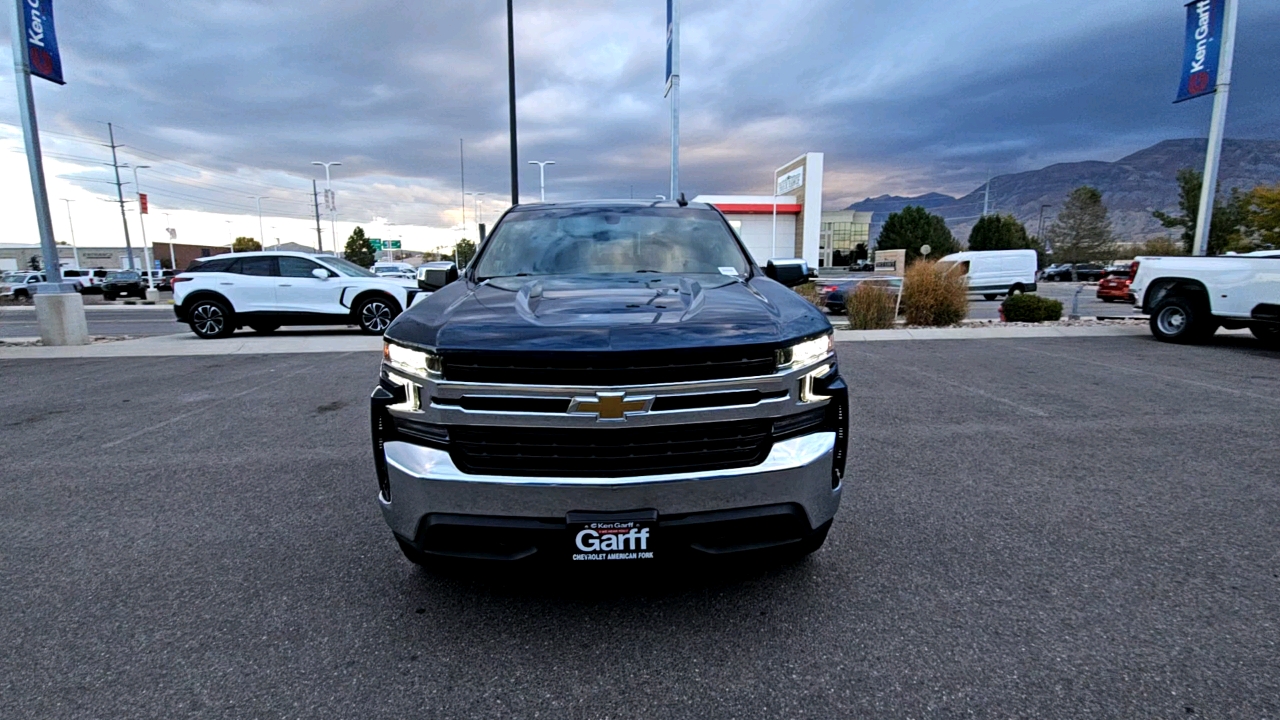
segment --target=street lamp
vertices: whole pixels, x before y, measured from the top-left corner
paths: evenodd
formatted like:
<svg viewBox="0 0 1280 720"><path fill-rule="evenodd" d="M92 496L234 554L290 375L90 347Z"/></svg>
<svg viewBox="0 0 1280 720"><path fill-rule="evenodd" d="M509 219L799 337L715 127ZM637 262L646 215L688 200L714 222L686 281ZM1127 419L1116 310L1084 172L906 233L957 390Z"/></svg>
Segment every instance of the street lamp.
<svg viewBox="0 0 1280 720"><path fill-rule="evenodd" d="M545 203L545 165L556 165L555 161L528 161L528 164L534 164L539 166L540 172L540 202Z"/></svg>
<svg viewBox="0 0 1280 720"><path fill-rule="evenodd" d="M144 249L144 258L146 265L149 289L155 290L154 276L152 270L152 264L151 253L148 244L145 229L145 220L143 216L146 214L145 209L142 204L142 195L137 174L139 169L149 169L151 166L143 165L137 165L132 167L135 189L139 205L139 221L141 230Z"/></svg>
<svg viewBox="0 0 1280 720"><path fill-rule="evenodd" d="M312 165L322 166L325 168L326 180L326 198L331 220L331 231L335 256L338 254L338 247L336 232L336 219L335 221L336 207L331 188L331 166L341 165L341 162L333 161L329 162L313 161Z"/></svg>
<svg viewBox="0 0 1280 720"><path fill-rule="evenodd" d="M486 195L488 193L478 192L471 192L466 194L474 197L474 214L476 221L478 227L481 221L480 210L481 202L480 198Z"/></svg>
<svg viewBox="0 0 1280 720"><path fill-rule="evenodd" d="M1045 240L1044 233L1044 211L1052 206L1048 204L1041 204L1040 211L1038 237L1039 241L1045 248L1045 255L1052 254L1052 249Z"/></svg>
<svg viewBox="0 0 1280 720"><path fill-rule="evenodd" d="M73 249L73 256L77 268L80 268L80 262L78 254L78 250L75 237L70 204L73 200L63 198L62 200L66 203L70 233Z"/></svg>
<svg viewBox="0 0 1280 720"><path fill-rule="evenodd" d="M260 229L259 236L262 247L266 248L266 237L263 228L263 220L262 215L261 200L266 198L263 196L249 196L249 199L255 199L257 205L257 209Z"/></svg>
<svg viewBox="0 0 1280 720"><path fill-rule="evenodd" d="M176 267L175 250L174 246L176 238L176 231L173 229L169 213L163 213L165 218L166 230L169 237L169 249L171 264L170 269L176 272Z"/></svg>

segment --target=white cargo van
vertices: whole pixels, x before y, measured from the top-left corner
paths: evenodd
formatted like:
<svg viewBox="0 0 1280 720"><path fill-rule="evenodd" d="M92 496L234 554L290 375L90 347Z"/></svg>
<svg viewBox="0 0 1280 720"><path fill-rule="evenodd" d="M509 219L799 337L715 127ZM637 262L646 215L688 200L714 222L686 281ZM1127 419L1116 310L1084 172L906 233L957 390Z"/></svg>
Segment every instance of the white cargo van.
<svg viewBox="0 0 1280 720"><path fill-rule="evenodd" d="M982 251L966 251L944 256L940 263L954 263L967 278L969 295L982 295L986 300L994 300L1000 296L1037 291L1038 256L1033 249L1018 250Z"/></svg>

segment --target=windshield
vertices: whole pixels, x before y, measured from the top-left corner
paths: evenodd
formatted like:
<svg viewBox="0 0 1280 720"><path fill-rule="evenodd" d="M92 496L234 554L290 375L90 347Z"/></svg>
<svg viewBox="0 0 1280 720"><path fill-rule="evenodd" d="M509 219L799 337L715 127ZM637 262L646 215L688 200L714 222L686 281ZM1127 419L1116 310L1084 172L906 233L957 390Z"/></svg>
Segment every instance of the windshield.
<svg viewBox="0 0 1280 720"><path fill-rule="evenodd" d="M333 257L326 257L321 261L341 275L349 277L376 277L376 275L368 270L345 259Z"/></svg>
<svg viewBox="0 0 1280 720"><path fill-rule="evenodd" d="M554 208L516 212L507 215L484 246L476 273L479 280L497 277L587 274L649 273L706 274L745 276L751 266L727 226L716 211L692 208L604 207L596 208Z"/></svg>
<svg viewBox="0 0 1280 720"><path fill-rule="evenodd" d="M26 273L9 272L0 277L0 282L11 283L17 283L24 282L26 277Z"/></svg>
<svg viewBox="0 0 1280 720"><path fill-rule="evenodd" d="M136 280L140 278L139 273L132 271L123 271L121 272L110 272L107 276L106 280L122 280L126 281L131 280Z"/></svg>

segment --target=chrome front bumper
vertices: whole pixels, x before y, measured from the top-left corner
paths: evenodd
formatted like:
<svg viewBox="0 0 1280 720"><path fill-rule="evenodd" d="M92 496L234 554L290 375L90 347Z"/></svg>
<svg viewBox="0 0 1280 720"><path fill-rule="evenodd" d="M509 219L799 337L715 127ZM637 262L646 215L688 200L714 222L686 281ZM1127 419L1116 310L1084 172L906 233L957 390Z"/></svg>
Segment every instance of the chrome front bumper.
<svg viewBox="0 0 1280 720"><path fill-rule="evenodd" d="M821 432L776 442L764 462L755 466L704 472L612 478L560 478L470 475L459 470L445 451L398 441L384 443L391 501L379 494L378 501L387 523L399 537L414 539L425 517L438 514L538 519L563 518L571 511L611 512L644 509L657 510L659 517L792 504L803 509L812 530L833 519L840 503L841 487L832 488L836 433Z"/></svg>

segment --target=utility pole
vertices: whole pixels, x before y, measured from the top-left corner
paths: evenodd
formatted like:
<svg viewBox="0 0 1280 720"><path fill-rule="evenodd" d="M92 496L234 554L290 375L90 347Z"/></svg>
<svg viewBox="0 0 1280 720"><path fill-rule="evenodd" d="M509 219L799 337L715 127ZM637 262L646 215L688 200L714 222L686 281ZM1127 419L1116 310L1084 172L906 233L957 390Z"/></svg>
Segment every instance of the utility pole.
<svg viewBox="0 0 1280 720"><path fill-rule="evenodd" d="M109 140L112 153L112 163L115 175L115 184L117 188L118 200L121 214L126 246L127 264L129 270L136 270L133 256L130 236L119 170L120 166L117 155L117 148L122 146L115 143L114 139L113 124L108 122Z"/></svg>
<svg viewBox="0 0 1280 720"><path fill-rule="evenodd" d="M680 62L680 0L667 0L668 21L667 32L667 95L670 99L671 149L670 186L670 196L673 200L679 198L679 137L680 133L679 114Z"/></svg>
<svg viewBox="0 0 1280 720"><path fill-rule="evenodd" d="M1223 33L1219 59L1219 68L1206 157L1206 161L1195 233L1194 254L1201 257L1207 254L1209 237L1217 191L1218 179L1233 66L1238 7L1238 0L1227 0L1223 22Z"/></svg>
<svg viewBox="0 0 1280 720"><path fill-rule="evenodd" d="M330 167L343 164L336 161L327 162L313 161L311 165L317 165L325 167L326 179L326 204L329 211L331 222L331 231L335 256L339 256L339 243L336 233L336 203L331 186L331 180Z"/></svg>
<svg viewBox="0 0 1280 720"><path fill-rule="evenodd" d="M317 252L322 254L322 231L320 221L320 215L318 197L318 189L317 182L313 177L313 201L315 210L315 214L317 238Z"/></svg>
<svg viewBox="0 0 1280 720"><path fill-rule="evenodd" d="M73 257L77 268L80 268L80 260L78 254L78 249L75 237L73 221L72 220L71 205L72 200L64 198L62 199L66 204L70 234L73 248Z"/></svg>
<svg viewBox="0 0 1280 720"><path fill-rule="evenodd" d="M465 182L465 158L463 146L463 140L461 137L459 141L460 155L460 183L462 195L462 201L461 205L462 213L462 230L465 238L466 229L465 224L465 203L466 199ZM455 265L456 263L456 249L455 251Z"/></svg>
<svg viewBox="0 0 1280 720"><path fill-rule="evenodd" d="M988 215L989 211L990 190L991 178L991 174L989 173L985 188L984 202L982 214L984 218Z"/></svg>
<svg viewBox="0 0 1280 720"><path fill-rule="evenodd" d="M545 204L545 165L556 165L555 161L528 161L528 164L534 164L539 166L540 172L540 202Z"/></svg>
<svg viewBox="0 0 1280 720"><path fill-rule="evenodd" d="M510 147L511 159L511 184L512 206L519 205L517 125L515 73L514 39L513 0L507 0L508 48L509 100Z"/></svg>

